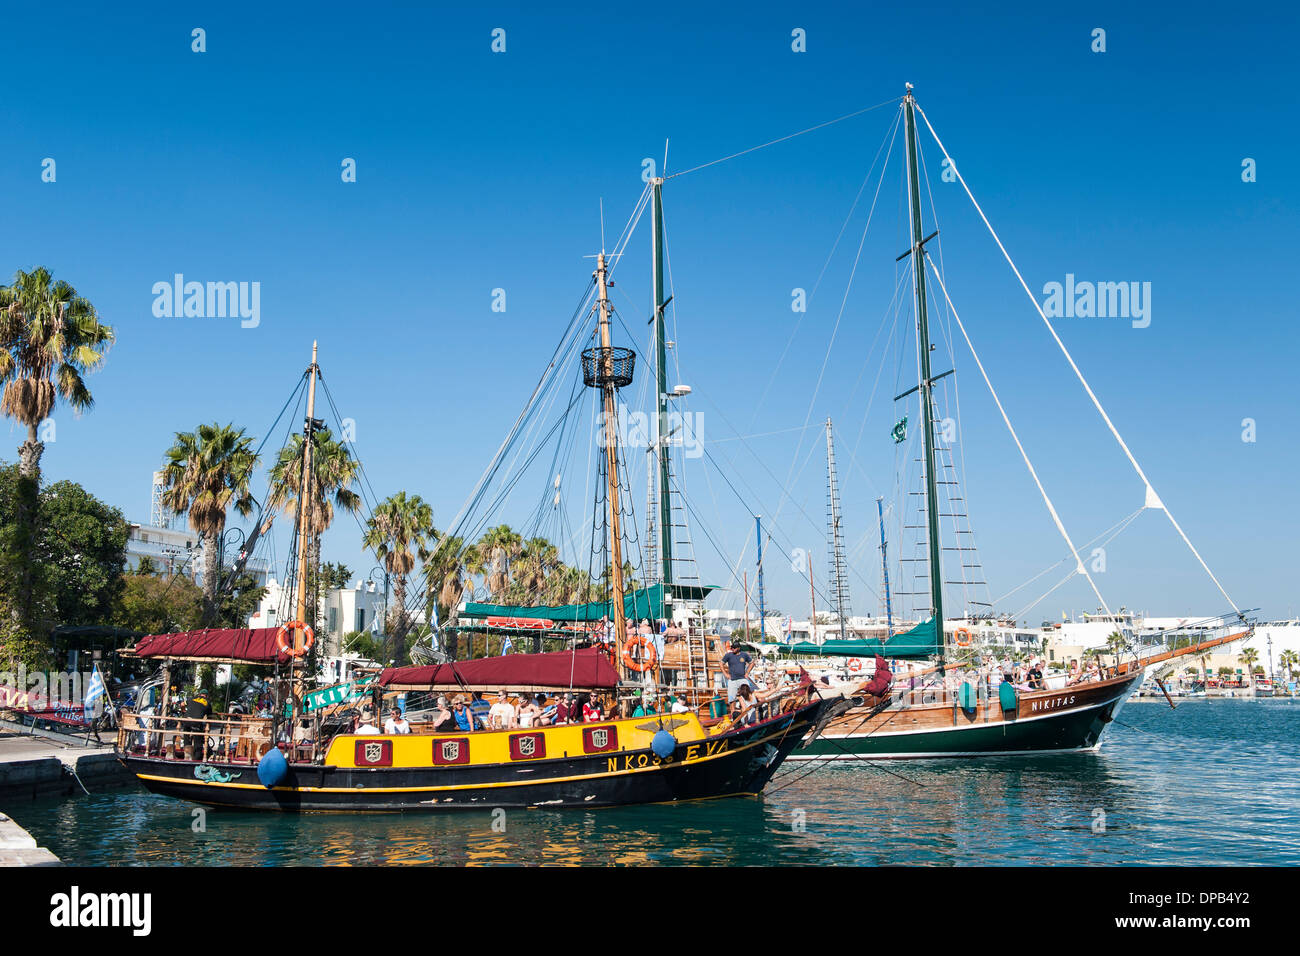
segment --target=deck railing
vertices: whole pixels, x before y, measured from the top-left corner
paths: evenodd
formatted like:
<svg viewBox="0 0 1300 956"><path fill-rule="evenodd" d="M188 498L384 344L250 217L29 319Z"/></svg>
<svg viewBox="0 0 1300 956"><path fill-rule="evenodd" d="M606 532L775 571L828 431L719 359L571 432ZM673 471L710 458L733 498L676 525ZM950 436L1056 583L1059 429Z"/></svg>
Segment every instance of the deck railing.
<svg viewBox="0 0 1300 956"><path fill-rule="evenodd" d="M118 748L123 753L166 758L204 761L213 760L255 763L272 745L271 719L236 715L211 718L196 718L124 713L118 731Z"/></svg>

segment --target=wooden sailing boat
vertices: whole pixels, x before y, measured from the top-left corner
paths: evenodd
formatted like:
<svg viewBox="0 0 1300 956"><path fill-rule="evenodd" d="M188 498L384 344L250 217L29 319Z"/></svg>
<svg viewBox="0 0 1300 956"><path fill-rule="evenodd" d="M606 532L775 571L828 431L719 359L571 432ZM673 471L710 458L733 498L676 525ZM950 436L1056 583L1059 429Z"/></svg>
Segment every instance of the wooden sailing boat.
<svg viewBox="0 0 1300 956"><path fill-rule="evenodd" d="M830 721L823 733L795 755L795 759L876 759L962 757L1089 750L1097 748L1108 725L1141 684L1148 667L1176 657L1194 656L1212 647L1249 637L1250 629L1151 657L1116 661L1100 671L1095 680L1026 691L990 682L988 671L951 689L942 680L949 665L970 667L971 652L964 652L964 661L949 661L944 609L932 391L935 382L948 373L932 374L924 246L937 232L924 236L922 223L915 100L909 83L903 101L907 162L911 247L901 258L911 256L920 368L920 383L898 398L919 391L924 445L924 485L931 612L929 619L886 641L833 641L794 649L819 656L872 656L934 663L910 675L921 682L919 687L886 686L883 678L848 711ZM955 635L959 646L970 645L970 633L960 628Z"/></svg>
<svg viewBox="0 0 1300 956"><path fill-rule="evenodd" d="M309 676L299 664L313 640L306 623L305 557L300 555L297 620L277 629L195 632L146 638L136 649L146 659L251 662L287 667L288 709L269 719L219 715L209 720L130 714L123 718L116 749L119 758L150 791L212 805L286 811L438 810L490 807L589 807L758 794L792 750L843 703L821 699L808 682L765 701L751 722L739 724L702 706L688 712L496 730L435 731L431 722L410 724L410 733L357 733L358 717L343 691L332 705L330 691L308 691ZM588 700L611 695L638 670L624 653L621 674L602 647L577 648L543 654L516 654L461 663L385 669L374 683L373 700L377 705L385 692L428 691L581 694ZM657 616L663 613L664 584L625 596L621 551L617 428L607 427L605 437L611 600L571 609L574 623L611 617L616 649L628 643L627 617L650 612L641 603L658 596ZM614 421L616 390L632 381L635 353L611 344L606 258L601 252L595 273L598 345L581 354L584 384L599 389L607 421ZM303 498L309 493L316 367L314 348L303 464ZM526 619L538 609L506 608L508 620Z"/></svg>

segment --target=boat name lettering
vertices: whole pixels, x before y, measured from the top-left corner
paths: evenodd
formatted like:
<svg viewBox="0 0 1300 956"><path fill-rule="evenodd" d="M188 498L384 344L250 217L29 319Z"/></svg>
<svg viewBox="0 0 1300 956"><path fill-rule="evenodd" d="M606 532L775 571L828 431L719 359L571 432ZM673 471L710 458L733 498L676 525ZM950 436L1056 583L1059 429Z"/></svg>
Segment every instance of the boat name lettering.
<svg viewBox="0 0 1300 956"><path fill-rule="evenodd" d="M1046 711L1073 704L1076 700L1076 696L1072 694L1068 696L1060 696L1051 698L1044 700L1036 700L1031 703L1031 712Z"/></svg>

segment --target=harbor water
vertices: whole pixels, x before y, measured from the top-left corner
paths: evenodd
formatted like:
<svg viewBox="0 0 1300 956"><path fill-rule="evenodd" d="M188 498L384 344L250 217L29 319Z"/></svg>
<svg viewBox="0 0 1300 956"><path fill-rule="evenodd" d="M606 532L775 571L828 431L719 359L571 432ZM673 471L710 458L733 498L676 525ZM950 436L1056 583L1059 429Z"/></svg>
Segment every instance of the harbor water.
<svg viewBox="0 0 1300 956"><path fill-rule="evenodd" d="M1186 700L1172 711L1165 702L1130 701L1108 732L1100 753L892 763L786 763L764 796L679 805L579 811L471 811L451 814L289 815L208 810L134 789L2 808L67 863L97 866L460 864L964 865L1097 864L1300 865L1300 700L1246 700Z"/></svg>

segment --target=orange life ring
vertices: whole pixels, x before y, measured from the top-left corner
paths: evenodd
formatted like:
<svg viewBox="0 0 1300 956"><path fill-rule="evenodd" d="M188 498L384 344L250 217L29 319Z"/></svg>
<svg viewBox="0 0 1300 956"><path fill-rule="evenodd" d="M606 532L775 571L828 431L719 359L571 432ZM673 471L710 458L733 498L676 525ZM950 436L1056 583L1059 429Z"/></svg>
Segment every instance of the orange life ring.
<svg viewBox="0 0 1300 956"><path fill-rule="evenodd" d="M969 647L971 644L971 633L968 629L964 628L958 628L955 632L956 643L958 647Z"/></svg>
<svg viewBox="0 0 1300 956"><path fill-rule="evenodd" d="M847 665L848 672L857 673L861 671L862 667L862 663L860 659L856 658L850 658Z"/></svg>
<svg viewBox="0 0 1300 956"><path fill-rule="evenodd" d="M638 672L643 672L651 670L657 665L657 650L652 640L644 636L635 635L628 638L623 648L622 657L623 664L629 669ZM639 660L632 654L638 646L644 649L644 660Z"/></svg>
<svg viewBox="0 0 1300 956"><path fill-rule="evenodd" d="M303 621L290 621L283 624L276 631L276 643L281 653L291 658L300 658L306 655L314 643L314 630ZM291 630L301 630L304 636L302 649L296 649L293 642L285 642L286 634Z"/></svg>

